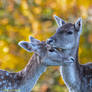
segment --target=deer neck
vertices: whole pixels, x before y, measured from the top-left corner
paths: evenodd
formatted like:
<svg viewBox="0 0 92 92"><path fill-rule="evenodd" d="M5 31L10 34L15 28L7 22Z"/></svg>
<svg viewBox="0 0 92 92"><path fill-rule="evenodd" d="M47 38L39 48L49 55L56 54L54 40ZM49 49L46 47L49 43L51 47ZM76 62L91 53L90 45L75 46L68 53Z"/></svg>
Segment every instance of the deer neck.
<svg viewBox="0 0 92 92"><path fill-rule="evenodd" d="M23 78L22 82L23 80L22 84L21 89L20 87L21 92L30 92L31 89L32 91L32 89L40 76L46 69L46 66L41 64L42 63L38 60L40 60L38 55L34 54L32 57L32 58L29 62L25 68L26 69L22 69L24 70L19 73L23 76Z"/></svg>
<svg viewBox="0 0 92 92"><path fill-rule="evenodd" d="M61 66L60 67L60 72L66 85L69 89L70 90L78 90L76 91L69 91L72 92L81 92L79 91L80 89L80 83L79 70L77 65L75 64L77 63L70 63L72 64L68 64Z"/></svg>
<svg viewBox="0 0 92 92"><path fill-rule="evenodd" d="M64 52L66 56L66 53L69 55L74 57L75 58L75 62L73 63L60 66L60 72L66 85L70 91L68 92L81 92L80 89L80 83L81 85L80 78L80 64L78 62L78 47L74 47L76 48L72 48L71 50L67 50Z"/></svg>

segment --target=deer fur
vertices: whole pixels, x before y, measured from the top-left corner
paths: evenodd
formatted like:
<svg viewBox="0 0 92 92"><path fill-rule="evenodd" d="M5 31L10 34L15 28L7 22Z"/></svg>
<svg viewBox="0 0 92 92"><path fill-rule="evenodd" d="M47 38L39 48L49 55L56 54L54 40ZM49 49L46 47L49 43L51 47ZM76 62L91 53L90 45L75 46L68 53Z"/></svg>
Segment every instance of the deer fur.
<svg viewBox="0 0 92 92"><path fill-rule="evenodd" d="M86 65L80 64L79 65L78 56L78 51L79 45L80 35L82 31L82 20L80 17L74 24L72 23L65 23L64 20L63 20L57 16L55 15L54 17L58 25L58 27L56 33L51 37L47 40L47 44L48 44L55 48L61 48L63 52L64 54L65 52L65 56L68 56L69 55L75 58L75 62L70 64L61 65L60 67L60 71L61 75L62 76L64 81L66 85L69 90L69 92L92 92L92 63L84 64Z"/></svg>
<svg viewBox="0 0 92 92"><path fill-rule="evenodd" d="M7 72L7 71L0 70L0 92L6 91L9 92L30 92L36 83L42 73L45 72L47 67L50 66L59 66L63 64L66 64L68 60L68 63L73 63L74 60L75 59L69 56L65 57L64 54L57 50L48 46L45 42L41 42L38 40L32 37L30 37L30 41L32 42L28 42L24 41L19 42L19 46L30 52L35 52L35 53L29 61L25 68L23 70L16 73Z"/></svg>
<svg viewBox="0 0 92 92"><path fill-rule="evenodd" d="M6 71L0 70L0 92L3 92L7 90L9 92L30 92L38 79L42 73L46 70L46 66L42 65L43 64L38 63L37 57L39 56L35 54L34 54L30 60L29 61L29 62L25 68L21 71L17 73L11 73Z"/></svg>

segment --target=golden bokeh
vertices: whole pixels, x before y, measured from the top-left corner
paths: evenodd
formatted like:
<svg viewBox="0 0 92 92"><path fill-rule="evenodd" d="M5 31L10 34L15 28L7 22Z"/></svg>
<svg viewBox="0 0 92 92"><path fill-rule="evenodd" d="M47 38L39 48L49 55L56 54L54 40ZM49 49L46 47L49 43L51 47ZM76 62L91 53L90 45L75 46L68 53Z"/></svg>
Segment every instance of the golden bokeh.
<svg viewBox="0 0 92 92"><path fill-rule="evenodd" d="M28 38L30 35L42 41L47 39L53 35L55 33L57 26L53 17L54 14L60 17L66 21L74 23L78 17L82 17L83 19L83 31L80 39L79 56L80 63L87 63L88 61L92 61L92 0L0 0L0 54L0 68L5 70L15 72L19 71L25 67L28 62L28 61L32 54L28 52L27 52L18 46L18 42L22 40L29 41L29 38ZM59 69L60 68L54 67L47 69L47 72L42 75L39 81L36 85L32 92L40 92L40 88L44 89L43 90L43 92L47 92L47 90L51 90L48 92L67 92L67 90L61 77L60 78ZM47 79L51 81L44 80Z"/></svg>

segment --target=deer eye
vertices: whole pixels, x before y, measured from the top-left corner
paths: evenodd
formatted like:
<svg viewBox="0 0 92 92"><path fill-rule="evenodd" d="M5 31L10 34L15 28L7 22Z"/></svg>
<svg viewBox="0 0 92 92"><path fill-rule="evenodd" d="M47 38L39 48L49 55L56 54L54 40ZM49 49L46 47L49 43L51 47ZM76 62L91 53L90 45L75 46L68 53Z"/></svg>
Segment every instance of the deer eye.
<svg viewBox="0 0 92 92"><path fill-rule="evenodd" d="M68 32L66 33L70 35L74 33L72 31L68 31L70 32Z"/></svg>

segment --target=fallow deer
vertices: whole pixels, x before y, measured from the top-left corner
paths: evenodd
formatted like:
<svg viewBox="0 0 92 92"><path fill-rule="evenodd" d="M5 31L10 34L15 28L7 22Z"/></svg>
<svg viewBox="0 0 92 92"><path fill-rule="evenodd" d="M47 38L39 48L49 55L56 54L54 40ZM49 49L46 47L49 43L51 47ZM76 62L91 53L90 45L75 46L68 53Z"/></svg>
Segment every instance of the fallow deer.
<svg viewBox="0 0 92 92"><path fill-rule="evenodd" d="M54 48L62 49L62 52L65 53L65 56L69 55L75 58L75 62L68 65L69 64L67 64L60 66L60 68L61 76L62 76L64 81L66 85L69 90L69 92L92 92L92 63L84 64L79 64L78 59L78 51L79 45L80 35L82 31L82 20L80 17L74 24L72 23L65 23L64 20L63 20L57 16L55 15L54 17L58 26L56 33L51 37L47 40L47 44L51 45Z"/></svg>
<svg viewBox="0 0 92 92"><path fill-rule="evenodd" d="M19 42L19 46L30 52L35 52L35 53L29 61L27 65L23 70L16 73L7 72L7 71L0 70L0 92L30 92L39 78L42 73L45 72L45 71L48 65L49 66L58 66L65 63L73 63L74 59L75 58L73 58L69 56L70 57L66 56L69 58L64 57L64 55L60 52L57 50L53 48L49 48L51 47L47 45L46 44L45 42L41 42L38 40L32 37L30 37L30 42L23 41Z"/></svg>

